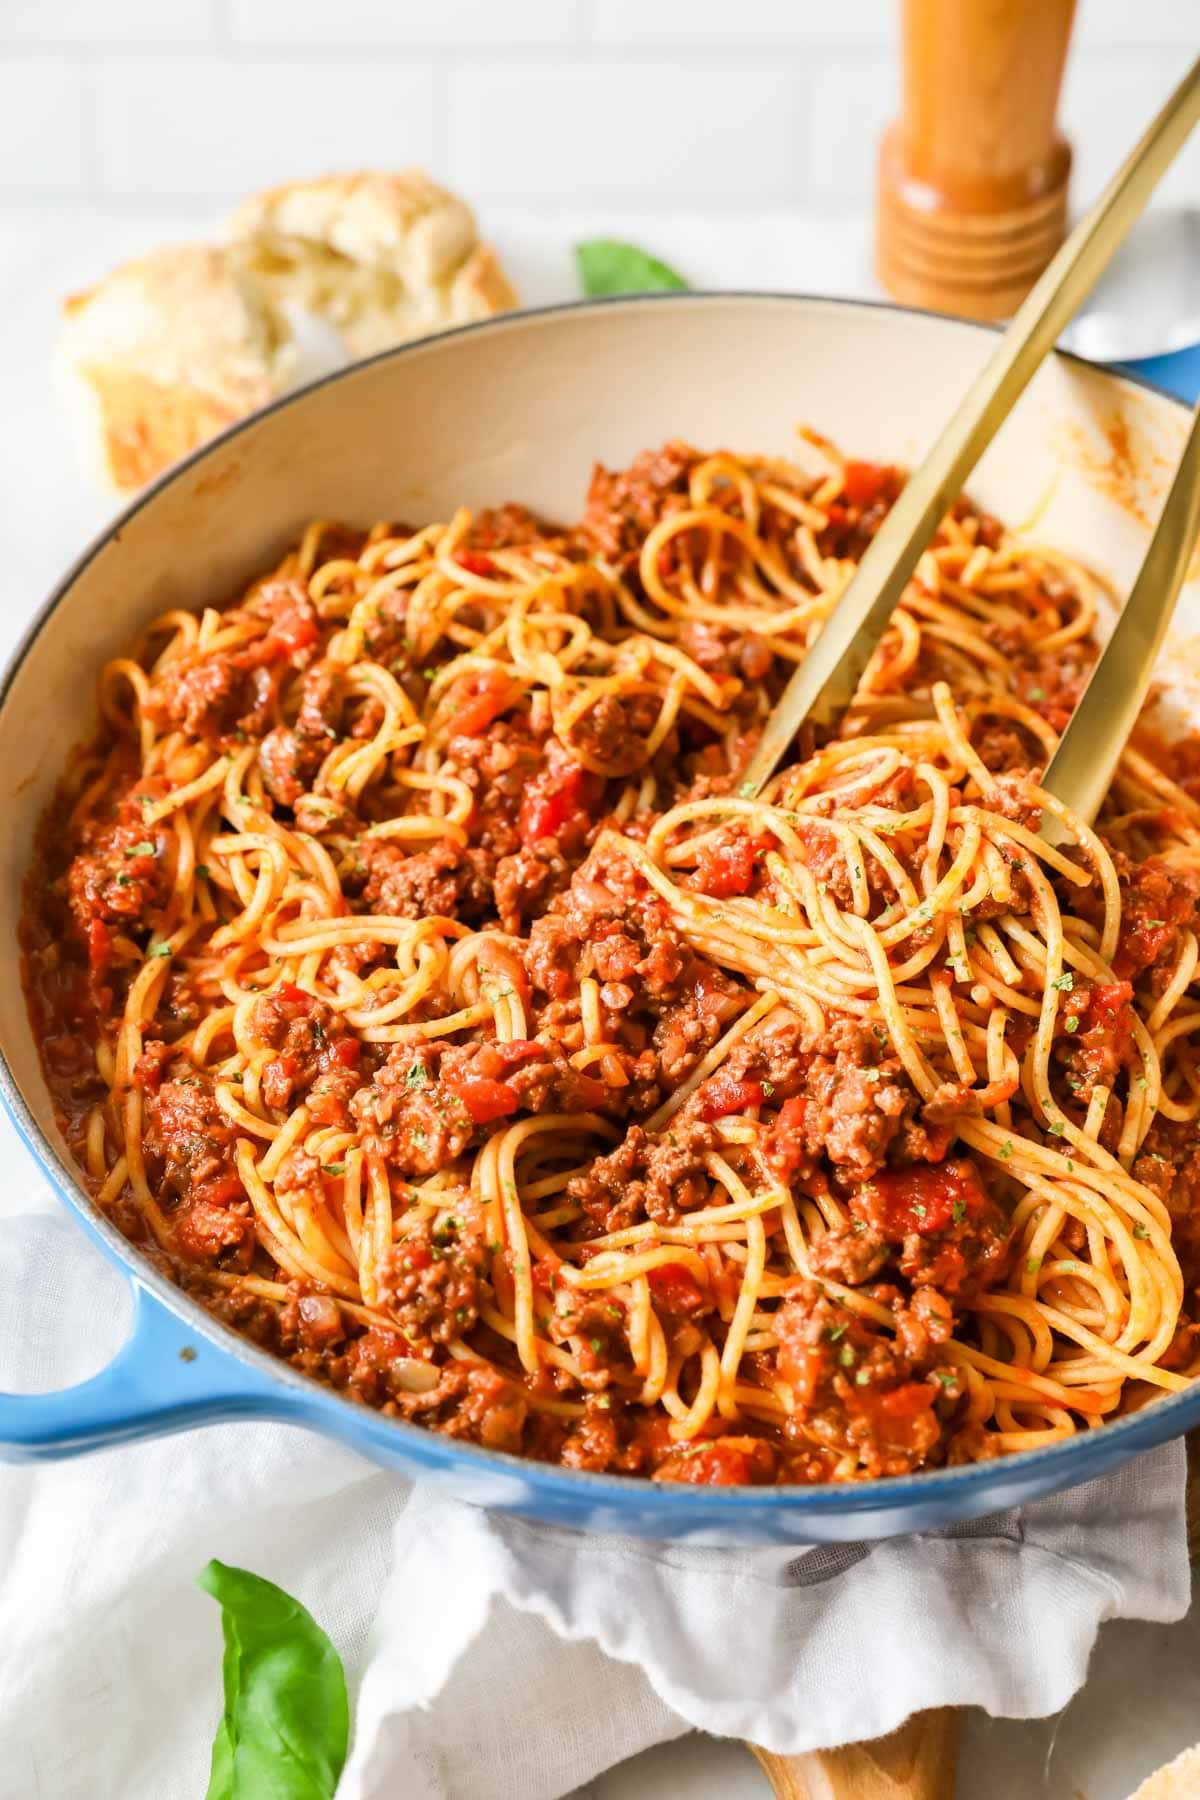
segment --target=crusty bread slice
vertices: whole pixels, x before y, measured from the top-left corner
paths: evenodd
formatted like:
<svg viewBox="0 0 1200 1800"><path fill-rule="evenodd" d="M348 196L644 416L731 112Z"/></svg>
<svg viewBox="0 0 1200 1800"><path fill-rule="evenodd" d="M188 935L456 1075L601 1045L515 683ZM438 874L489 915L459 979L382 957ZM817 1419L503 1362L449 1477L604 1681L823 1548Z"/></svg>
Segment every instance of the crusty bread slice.
<svg viewBox="0 0 1200 1800"><path fill-rule="evenodd" d="M1171 1762L1150 1775L1137 1789L1129 1800L1200 1800L1200 1744L1183 1752Z"/></svg>
<svg viewBox="0 0 1200 1800"><path fill-rule="evenodd" d="M292 375L295 361L288 324L263 286L243 268L236 252L183 245L161 250L120 268L94 288L67 301L55 372L80 429L85 455L108 484L119 490L135 489L192 449L284 390Z"/></svg>
<svg viewBox="0 0 1200 1800"><path fill-rule="evenodd" d="M230 236L277 299L293 302L330 321L354 355L365 355L431 332L516 307L517 297L492 250L479 242L474 216L467 204L417 169L388 174L371 172L339 175L272 188L246 200L229 221Z"/></svg>

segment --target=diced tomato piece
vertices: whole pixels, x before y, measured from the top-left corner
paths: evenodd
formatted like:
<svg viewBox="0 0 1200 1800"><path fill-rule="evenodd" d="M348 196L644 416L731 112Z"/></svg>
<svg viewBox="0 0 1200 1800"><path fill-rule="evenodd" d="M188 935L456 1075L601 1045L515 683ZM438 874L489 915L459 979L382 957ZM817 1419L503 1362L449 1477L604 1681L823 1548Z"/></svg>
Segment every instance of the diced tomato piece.
<svg viewBox="0 0 1200 1800"><path fill-rule="evenodd" d="M226 1206L245 1199L245 1191L241 1182L234 1172L216 1176L211 1180L200 1185L194 1197L214 1206Z"/></svg>
<svg viewBox="0 0 1200 1800"><path fill-rule="evenodd" d="M926 1422L934 1404L935 1391L931 1384L911 1382L889 1390L856 1387L848 1403L850 1409L870 1422L873 1432L887 1446L899 1449L910 1448L928 1435Z"/></svg>
<svg viewBox="0 0 1200 1800"><path fill-rule="evenodd" d="M679 1448L665 1458L656 1472L655 1479L692 1485L747 1485L772 1480L775 1464L774 1453L764 1441L740 1436L737 1440L719 1438L706 1443L693 1443Z"/></svg>
<svg viewBox="0 0 1200 1800"><path fill-rule="evenodd" d="M678 1264L670 1263L652 1269L648 1272L647 1279L654 1297L667 1312L686 1316L705 1308L705 1297L702 1289L690 1271Z"/></svg>
<svg viewBox="0 0 1200 1800"><path fill-rule="evenodd" d="M153 1043L144 1050L135 1064L133 1078L135 1085L145 1092L155 1092L161 1084L166 1066L173 1054L172 1047L162 1042Z"/></svg>
<svg viewBox="0 0 1200 1800"><path fill-rule="evenodd" d="M294 983L284 982L277 990L278 998L291 1004L308 1008L315 1004L314 997Z"/></svg>
<svg viewBox="0 0 1200 1800"><path fill-rule="evenodd" d="M850 460L845 466L843 497L850 505L868 508L885 495L889 497L895 492L897 471L890 466Z"/></svg>
<svg viewBox="0 0 1200 1800"><path fill-rule="evenodd" d="M516 696L517 690L512 680L497 670L464 677L452 685L446 703L446 712L453 735L478 736L506 710Z"/></svg>
<svg viewBox="0 0 1200 1800"><path fill-rule="evenodd" d="M519 829L523 842L530 844L559 834L564 826L581 813L585 770L574 766L559 774L545 773L534 778L523 794L519 815Z"/></svg>
<svg viewBox="0 0 1200 1800"><path fill-rule="evenodd" d="M518 1095L507 1083L482 1077L462 1077L446 1076L446 1084L464 1104L476 1124L483 1124L515 1112L519 1103Z"/></svg>
<svg viewBox="0 0 1200 1800"><path fill-rule="evenodd" d="M709 1121L761 1105L766 1096L762 1084L756 1080L743 1080L719 1070L700 1090L700 1118Z"/></svg>
<svg viewBox="0 0 1200 1800"><path fill-rule="evenodd" d="M87 937L89 968L93 981L100 981L111 967L112 951L111 935L108 927L101 919L92 919L87 926Z"/></svg>
<svg viewBox="0 0 1200 1800"><path fill-rule="evenodd" d="M347 1068L354 1068L358 1065L361 1053L361 1042L356 1038L349 1036L340 1039L333 1043L330 1050L331 1060Z"/></svg>
<svg viewBox="0 0 1200 1800"><path fill-rule="evenodd" d="M470 550L461 550L455 554L455 561L465 570L480 577L489 577L496 575L496 566L490 557Z"/></svg>
<svg viewBox="0 0 1200 1800"><path fill-rule="evenodd" d="M810 1101L805 1095L792 1097L783 1103L778 1115L777 1126L781 1133L789 1133L804 1130Z"/></svg>
<svg viewBox="0 0 1200 1800"><path fill-rule="evenodd" d="M992 1207L974 1165L967 1158L938 1164L922 1163L880 1173L863 1190L864 1212L885 1237L898 1240L911 1232L927 1235L979 1218Z"/></svg>
<svg viewBox="0 0 1200 1800"><path fill-rule="evenodd" d="M693 1485L745 1485L749 1482L750 1462L746 1452L715 1441L681 1460L673 1474L674 1480Z"/></svg>
<svg viewBox="0 0 1200 1800"><path fill-rule="evenodd" d="M764 841L740 835L731 841L707 845L702 849L693 880L695 887L709 896L720 898L742 895L748 892L753 882L756 860Z"/></svg>
<svg viewBox="0 0 1200 1800"><path fill-rule="evenodd" d="M768 1140L768 1155L771 1166L788 1181L799 1171L809 1155L807 1144L807 1120L810 1102L806 1096L796 1096L784 1101Z"/></svg>
<svg viewBox="0 0 1200 1800"><path fill-rule="evenodd" d="M303 613L298 612L293 614L286 614L276 622L270 634L275 643L289 656L293 655L310 647L318 641L319 629L315 619Z"/></svg>
<svg viewBox="0 0 1200 1800"><path fill-rule="evenodd" d="M810 1407L814 1401L819 1384L827 1365L827 1355L821 1347L796 1345L785 1339L780 1348L778 1359L779 1374L792 1388L796 1406L803 1408Z"/></svg>
<svg viewBox="0 0 1200 1800"><path fill-rule="evenodd" d="M238 652L238 662L246 669L261 667L278 658L296 659L318 642L320 633L316 619L300 611L284 614L273 622L268 632L261 638Z"/></svg>
<svg viewBox="0 0 1200 1800"><path fill-rule="evenodd" d="M300 1069L296 1058L288 1053L268 1061L262 1068L262 1085L266 1092L284 1083L294 1085L299 1077Z"/></svg>
<svg viewBox="0 0 1200 1800"><path fill-rule="evenodd" d="M901 1419L913 1417L931 1409L935 1397L933 1389L928 1383L907 1383L879 1395L879 1408L888 1418Z"/></svg>
<svg viewBox="0 0 1200 1800"><path fill-rule="evenodd" d="M1133 989L1128 980L1114 983L1095 984L1092 988L1088 999L1087 1014L1087 1024L1089 1028L1095 1025L1109 1031L1115 1028L1132 999Z"/></svg>

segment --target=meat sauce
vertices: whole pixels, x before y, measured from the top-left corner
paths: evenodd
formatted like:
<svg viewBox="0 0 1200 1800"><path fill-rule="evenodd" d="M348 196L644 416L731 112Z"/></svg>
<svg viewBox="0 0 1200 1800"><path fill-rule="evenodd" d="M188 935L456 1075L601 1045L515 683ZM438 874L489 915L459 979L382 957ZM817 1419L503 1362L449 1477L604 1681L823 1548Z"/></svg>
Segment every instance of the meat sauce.
<svg viewBox="0 0 1200 1800"><path fill-rule="evenodd" d="M792 1412L780 1423L715 1415L691 1443L637 1403L621 1301L567 1291L551 1256L534 1259L534 1292L551 1340L574 1345L581 1377L526 1373L486 1318L512 1299L512 1267L475 1196L426 1218L386 1252L377 1295L389 1323L367 1325L318 1282L281 1273L263 1246L214 1077L181 1048L215 998L168 969L131 1083L143 1107L146 1175L168 1235L155 1247L128 1189L113 1201L116 1220L220 1316L355 1400L446 1433L548 1461L696 1485L823 1481L850 1463L861 1476L887 1475L953 1459L964 1385L947 1347L976 1299L1007 1272L1007 1196L955 1138L953 1104L923 1101L891 1046L855 1017L832 1015L816 1034L782 1008L702 1081L662 1135L645 1123L695 1070L753 996L682 937L667 908L630 861L596 855L595 844L625 789L629 745L652 727L658 705L618 696L565 739L520 683L489 669L457 678L434 702L455 776L471 799L465 831L419 847L381 833L370 796L317 801L312 782L329 752L370 735L376 719L323 656L330 632L300 581L281 575L253 591L250 639L153 681L148 709L159 727L233 754L251 740L265 806L338 854L347 917L450 920L489 934L481 979L521 998L529 1036L501 1044L486 1032L402 1043L370 1042L296 983L262 994L249 1014L265 1115L279 1124L302 1103L311 1123L352 1136L380 1160L396 1193L475 1154L497 1122L554 1113L598 1115L612 1145L564 1183L573 1244L647 1224L674 1227L707 1202L720 1122L747 1116L764 1126L766 1164L796 1198L829 1197L845 1222L814 1235L810 1276L794 1278L773 1311L774 1346L751 1355L789 1388ZM95 1061L180 879L170 833L144 823L164 787L143 780L126 741L108 744L113 773L104 798L86 799L70 781L43 834L23 928L27 984L49 1083L66 1135L86 1166L89 1120L111 1102ZM1200 883L1165 863L1117 861L1125 907L1114 985L1079 983L1064 1001L1054 1053L1086 1097L1128 1061L1133 985L1168 966L1180 930L1196 928ZM456 561L470 577L493 579L501 550L550 542L616 567L639 593L638 559L648 531L687 504L697 453L672 443L618 473L597 469L580 533L559 534L516 507L480 516ZM702 668L737 687L727 732L682 714L654 753L655 806L625 824L635 838L679 798L728 790L791 666L761 637L708 621L684 624L679 639ZM647 1279L670 1355L686 1363L702 1330L719 1334L737 1296L726 1264L685 1257L654 1266ZM712 834L683 885L716 900L776 897L767 840L733 825ZM860 555L901 487L897 470L852 462L816 542L822 555ZM419 706L455 644L407 659L403 604L392 594L367 627L364 654L386 660ZM1142 1155L1165 1192L1176 1168L1190 1170L1181 1228L1199 1274L1200 1147L1191 1128L1155 1129ZM1074 696L1087 656L1070 646L1059 681L1036 647L1035 619L1025 640L1009 643L1023 697L1055 722ZM292 1149L276 1183L289 1207L320 1211L345 1167ZM613 1065L604 1079L572 1062L584 981L592 982ZM829 830L809 820L803 842L816 879L845 881ZM995 740L993 766L1027 768L1036 750L1012 732ZM337 951L359 975L384 966L385 947L366 941ZM252 1271L287 1287L283 1305L258 1300L237 1281ZM488 1367L446 1357L452 1339L471 1344ZM959 508L982 544L996 539L994 524ZM573 1416L537 1404L551 1396L576 1403ZM765 1219L771 1244L783 1244L779 1211Z"/></svg>

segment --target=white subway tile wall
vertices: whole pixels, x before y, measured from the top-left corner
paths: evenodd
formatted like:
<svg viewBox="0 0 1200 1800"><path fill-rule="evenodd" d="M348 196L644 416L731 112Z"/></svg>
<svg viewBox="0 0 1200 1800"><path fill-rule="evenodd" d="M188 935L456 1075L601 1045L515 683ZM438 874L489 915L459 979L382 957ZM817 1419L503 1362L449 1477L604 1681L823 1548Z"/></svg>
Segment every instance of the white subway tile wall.
<svg viewBox="0 0 1200 1800"><path fill-rule="evenodd" d="M0 0L0 208L101 206L120 212L209 212L258 184L344 167L426 163L480 203L563 211L585 205L636 211L750 211L782 206L833 217L870 210L876 141L896 107L897 0L842 0L834 8L804 0ZM1200 0L1081 0L1064 113L1076 151L1076 201L1091 196L1200 43ZM1168 177L1167 197L1200 203L1200 139Z"/></svg>

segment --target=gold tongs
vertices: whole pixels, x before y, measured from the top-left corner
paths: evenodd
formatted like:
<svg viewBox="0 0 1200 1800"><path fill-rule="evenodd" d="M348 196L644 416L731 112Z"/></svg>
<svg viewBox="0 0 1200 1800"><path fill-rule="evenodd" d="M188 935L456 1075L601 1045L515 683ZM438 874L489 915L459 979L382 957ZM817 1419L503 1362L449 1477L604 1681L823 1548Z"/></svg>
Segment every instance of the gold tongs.
<svg viewBox="0 0 1200 1800"><path fill-rule="evenodd" d="M1200 525L1200 407L1198 403L1177 469L1141 568L1113 630L1042 779L1042 786L1088 823L1096 817L1149 687L1153 668L1195 548ZM1041 838L1054 845L1075 841L1053 813L1043 815Z"/></svg>
<svg viewBox="0 0 1200 1800"><path fill-rule="evenodd" d="M1089 213L1072 232L1020 307L987 364L920 466L914 471L866 552L850 584L774 709L746 772L742 793L759 793L806 720L829 726L846 707L922 553L975 465L1060 334L1100 276L1200 116L1200 60L1196 61ZM1200 518L1200 428L1196 418L1142 570L1116 630L1047 772L1046 785L1074 811L1093 818L1148 686L1150 669L1184 576Z"/></svg>

